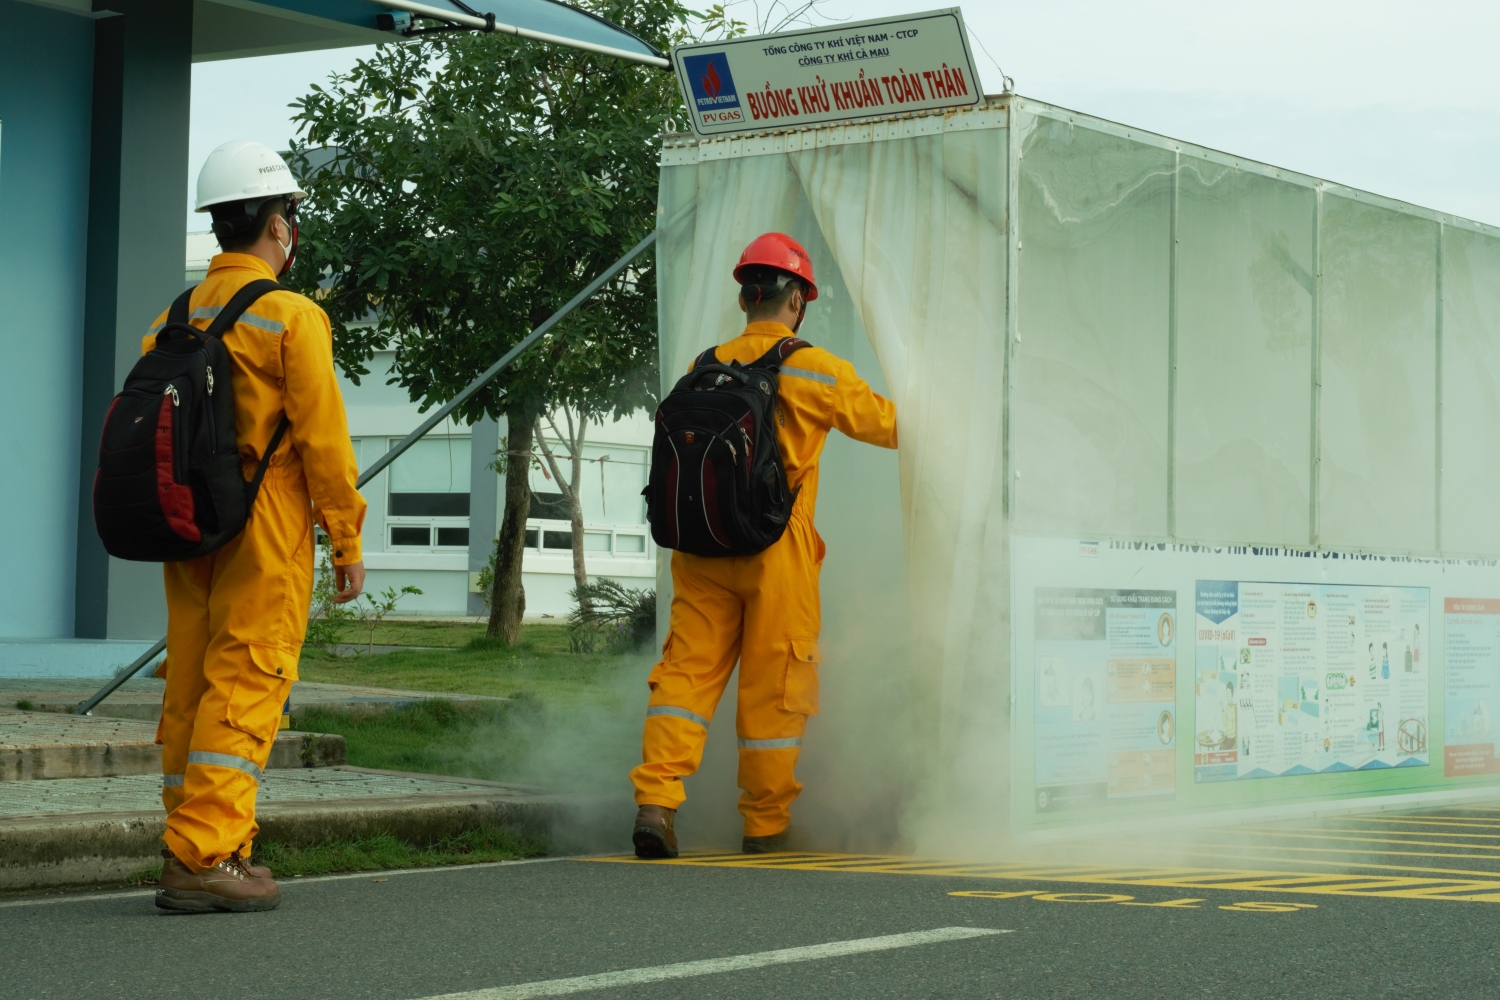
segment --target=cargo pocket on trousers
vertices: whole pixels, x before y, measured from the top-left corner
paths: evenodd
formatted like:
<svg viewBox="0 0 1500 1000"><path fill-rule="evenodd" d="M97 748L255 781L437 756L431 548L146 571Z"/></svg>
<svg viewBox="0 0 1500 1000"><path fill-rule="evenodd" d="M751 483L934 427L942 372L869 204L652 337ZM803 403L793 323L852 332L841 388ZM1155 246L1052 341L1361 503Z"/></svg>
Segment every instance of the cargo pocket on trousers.
<svg viewBox="0 0 1500 1000"><path fill-rule="evenodd" d="M269 741L275 738L292 682L297 679L297 653L273 647L249 645L251 662L241 671L228 704L227 721L232 727L263 741Z"/></svg>
<svg viewBox="0 0 1500 1000"><path fill-rule="evenodd" d="M661 660L656 665L650 673L647 680L648 689L654 691L658 685L660 676L666 664L671 660L674 641L674 633L669 630L666 638L663 643Z"/></svg>
<svg viewBox="0 0 1500 1000"><path fill-rule="evenodd" d="M787 711L807 715L817 715L819 703L819 689L818 666L822 659L815 639L793 638L787 664L782 703L782 708Z"/></svg>

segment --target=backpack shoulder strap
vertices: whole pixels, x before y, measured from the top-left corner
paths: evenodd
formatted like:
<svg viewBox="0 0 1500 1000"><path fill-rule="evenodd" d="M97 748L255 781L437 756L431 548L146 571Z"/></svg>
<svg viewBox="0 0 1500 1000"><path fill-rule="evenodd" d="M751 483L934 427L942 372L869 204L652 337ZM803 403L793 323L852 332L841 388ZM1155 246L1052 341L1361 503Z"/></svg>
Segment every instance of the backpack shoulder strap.
<svg viewBox="0 0 1500 1000"><path fill-rule="evenodd" d="M220 311L218 315L205 331L206 336L219 337L236 322L250 305L265 294L283 288L276 281L268 279L258 279L243 286ZM252 508L269 466L270 460L282 441L290 425L289 417L283 414L258 464L252 479L245 484L246 509Z"/></svg>
<svg viewBox="0 0 1500 1000"><path fill-rule="evenodd" d="M206 336L219 337L239 320L246 309L263 295L282 288L276 281L269 279L258 279L243 286L220 311L218 315L205 331Z"/></svg>
<svg viewBox="0 0 1500 1000"><path fill-rule="evenodd" d="M258 463L252 479L245 484L246 507L247 511L253 507L263 480L266 474L271 457L277 449L290 425L289 417L283 414L264 453Z"/></svg>
<svg viewBox="0 0 1500 1000"><path fill-rule="evenodd" d="M717 346L709 348L697 357L694 361L690 370L695 370L707 365L719 363L716 354Z"/></svg>
<svg viewBox="0 0 1500 1000"><path fill-rule="evenodd" d="M795 337L788 337L780 340L767 352L748 367L766 369L778 368L792 353L799 350L812 347L810 343Z"/></svg>
<svg viewBox="0 0 1500 1000"><path fill-rule="evenodd" d="M173 302L168 311L166 324L175 324L186 325L189 320L189 309L191 296L198 286L194 284L182 292Z"/></svg>

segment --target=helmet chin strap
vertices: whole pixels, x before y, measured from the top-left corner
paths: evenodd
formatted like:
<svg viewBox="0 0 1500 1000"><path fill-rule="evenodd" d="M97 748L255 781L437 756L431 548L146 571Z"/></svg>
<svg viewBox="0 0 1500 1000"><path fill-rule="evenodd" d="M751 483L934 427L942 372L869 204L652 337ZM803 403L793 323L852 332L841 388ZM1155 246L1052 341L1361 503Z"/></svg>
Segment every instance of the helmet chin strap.
<svg viewBox="0 0 1500 1000"><path fill-rule="evenodd" d="M807 303L804 297L800 303L797 318L791 329L794 334L798 332L806 314ZM802 295L799 291L799 297Z"/></svg>

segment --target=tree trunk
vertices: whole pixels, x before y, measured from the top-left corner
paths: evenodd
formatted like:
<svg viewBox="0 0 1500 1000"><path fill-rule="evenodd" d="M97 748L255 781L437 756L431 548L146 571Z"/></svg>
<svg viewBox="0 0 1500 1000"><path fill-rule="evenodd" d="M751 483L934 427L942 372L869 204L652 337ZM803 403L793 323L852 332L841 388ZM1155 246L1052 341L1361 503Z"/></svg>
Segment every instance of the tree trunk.
<svg viewBox="0 0 1500 1000"><path fill-rule="evenodd" d="M587 420L580 414L576 426L571 408L563 406L568 429L566 437L560 432L552 413L548 413L546 419L556 437L567 445L570 453L570 480L564 480L555 455L547 441L541 418L536 421L536 438L541 451L554 480L569 506L571 533L571 550L574 574L580 608L586 618L592 609L586 590L588 582L584 549L584 524L581 503L582 475L582 451L586 434Z"/></svg>
<svg viewBox="0 0 1500 1000"><path fill-rule="evenodd" d="M570 442L571 455L571 482L569 492L571 530L572 534L572 556L575 584L581 595L585 594L589 582L585 563L584 536L584 522L581 503L582 481L582 447L585 434L586 420L580 417L575 439ZM591 610L591 603L585 598L579 602L587 610ZM573 430L571 418L569 430Z"/></svg>
<svg viewBox="0 0 1500 1000"><path fill-rule="evenodd" d="M522 576L526 528L531 496L529 477L533 439L534 416L519 408L507 411L508 424L505 461L505 496L502 523L497 542L490 617L486 635L503 639L512 646L520 640L525 598Z"/></svg>

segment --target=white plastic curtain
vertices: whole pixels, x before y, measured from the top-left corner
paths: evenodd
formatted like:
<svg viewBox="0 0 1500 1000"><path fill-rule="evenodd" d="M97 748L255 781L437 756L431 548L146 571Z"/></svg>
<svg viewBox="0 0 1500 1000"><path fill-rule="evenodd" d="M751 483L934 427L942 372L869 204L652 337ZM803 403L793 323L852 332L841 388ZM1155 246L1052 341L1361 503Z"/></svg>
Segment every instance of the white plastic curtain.
<svg viewBox="0 0 1500 1000"><path fill-rule="evenodd" d="M711 146L667 151L663 161L660 296L663 377L668 387L704 348L734 336L743 327L730 274L746 242L766 230L786 231L807 243L818 274L838 274L849 294L825 306L832 311L852 309L872 344L898 411L901 503L917 695L952 724L964 696L963 678L974 662L1003 663L1008 605L1004 569L1003 407L1005 372L1007 179L1004 111L922 121L923 129L867 127L770 138L745 154L712 159ZM819 524L841 515L831 494L820 500ZM901 587L901 566L891 566L888 580L870 580L871 586ZM861 596L830 592L824 587L824 607ZM811 309L803 333L816 342L819 318Z"/></svg>

